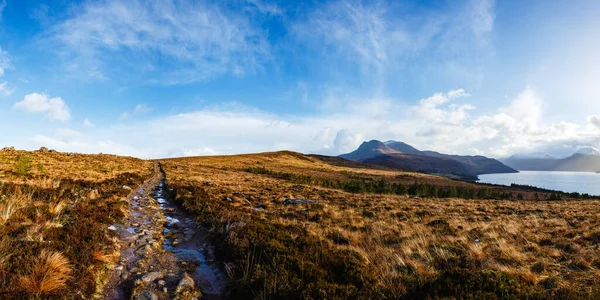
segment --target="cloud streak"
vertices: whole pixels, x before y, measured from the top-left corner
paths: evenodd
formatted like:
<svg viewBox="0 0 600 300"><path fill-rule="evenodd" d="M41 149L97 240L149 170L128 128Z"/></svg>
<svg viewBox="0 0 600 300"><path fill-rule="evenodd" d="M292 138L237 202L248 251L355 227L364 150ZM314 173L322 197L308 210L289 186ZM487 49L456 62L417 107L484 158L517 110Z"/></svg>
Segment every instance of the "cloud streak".
<svg viewBox="0 0 600 300"><path fill-rule="evenodd" d="M363 74L372 77L379 83L399 72L409 72L411 68L443 70L449 73L455 73L459 70L464 73L474 73L478 72L471 62L476 54L488 49L488 34L493 30L495 17L494 12L495 0L469 0L452 6L445 12L421 9L386 1L349 1L341 0L323 3L312 10L304 22L293 23L292 27L298 41L315 51L315 55L324 55L328 60L347 65L357 65Z"/></svg>
<svg viewBox="0 0 600 300"><path fill-rule="evenodd" d="M8 53L8 52L2 50L1 46L0 49L0 76L2 76L5 74L5 70L11 67L12 66L11 64L10 57ZM1 9L0 11L1 13Z"/></svg>
<svg viewBox="0 0 600 300"><path fill-rule="evenodd" d="M120 1L87 1L73 9L74 13L67 19L51 27L46 33L43 41L58 45L62 54L72 60L74 55L77 59L71 65L72 69L80 71L86 68L93 70L97 77L106 77L105 72L110 74L107 63L119 63L130 71L142 71L153 76L145 79L158 84L170 84L185 83L204 80L227 73L240 76L248 73L252 73L261 68L261 64L269 55L269 47L260 31L244 16L204 1L174 1L142 0Z"/></svg>

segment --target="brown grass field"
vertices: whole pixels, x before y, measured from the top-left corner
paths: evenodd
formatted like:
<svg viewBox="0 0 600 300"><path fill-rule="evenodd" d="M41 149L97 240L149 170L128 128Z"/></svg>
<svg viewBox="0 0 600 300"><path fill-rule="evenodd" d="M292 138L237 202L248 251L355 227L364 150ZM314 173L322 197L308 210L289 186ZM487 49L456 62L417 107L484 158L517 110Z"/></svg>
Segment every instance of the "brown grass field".
<svg viewBox="0 0 600 300"><path fill-rule="evenodd" d="M271 174L279 172L311 176L312 182L322 178L345 181L349 178L372 178L389 182L426 182L439 186L469 186L474 189L487 187L423 174L333 166L315 158L289 152L250 155L170 159L162 161L170 187L175 188L179 200L215 231L222 261L229 262L238 280L231 298L291 298L318 299L369 298L406 299L464 298L489 299L598 298L600 283L600 200L562 200L558 201L506 200L411 197L405 195L354 193L308 184L298 184ZM316 200L316 204L284 205L286 199ZM248 172L249 168L262 168L275 171L267 175ZM530 192L499 188L517 194Z"/></svg>
<svg viewBox="0 0 600 300"><path fill-rule="evenodd" d="M231 279L227 297L231 299L591 299L600 297L600 201L575 199L527 189L480 185L423 174L371 168L347 162L287 152L245 155L184 158L160 160L174 199L212 230L217 259L224 263ZM134 188L150 176L153 162L106 155L71 155L41 152L0 151L0 298L30 297L64 299L89 298L101 287L106 273L118 255L116 240L106 228L127 215L127 186ZM21 173L23 161L31 161L29 171Z"/></svg>
<svg viewBox="0 0 600 300"><path fill-rule="evenodd" d="M118 259L119 251L116 239L106 228L111 224L117 222L128 213L127 195L131 191L123 186L135 187L152 174L152 163L138 159L103 155L70 155L53 152L32 152L5 150L0 152L0 299L88 299L100 288L109 268Z"/></svg>

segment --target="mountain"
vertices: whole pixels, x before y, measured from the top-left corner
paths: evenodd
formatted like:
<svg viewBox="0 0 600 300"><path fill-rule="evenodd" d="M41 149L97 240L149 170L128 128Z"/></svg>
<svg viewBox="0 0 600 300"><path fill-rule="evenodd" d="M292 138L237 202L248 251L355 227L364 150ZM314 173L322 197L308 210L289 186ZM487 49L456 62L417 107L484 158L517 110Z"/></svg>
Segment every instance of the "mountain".
<svg viewBox="0 0 600 300"><path fill-rule="evenodd" d="M388 141L384 143L376 140L362 143L357 150L347 154L339 155L343 158L369 164L395 168L405 170L422 172L466 179L473 180L477 179L477 175L496 173L513 173L517 171L507 166L496 160L481 156L469 156L449 155L431 151L421 151L405 143L396 141Z"/></svg>
<svg viewBox="0 0 600 300"><path fill-rule="evenodd" d="M536 157L531 158L526 155L516 155L500 160L506 165L519 170L542 171L565 171L588 172L600 172L600 152L598 149L591 147L583 147L569 157L563 158L555 158L550 156Z"/></svg>
<svg viewBox="0 0 600 300"><path fill-rule="evenodd" d="M598 156L600 155L600 151L597 149L593 147L583 147L579 149L578 149L575 154L586 155Z"/></svg>
<svg viewBox="0 0 600 300"><path fill-rule="evenodd" d="M368 142L363 142L358 149L348 154L340 155L340 157L350 160L358 161L380 155L384 154L393 153L397 153L399 152L389 147L385 144L377 140L372 140Z"/></svg>
<svg viewBox="0 0 600 300"><path fill-rule="evenodd" d="M414 154L418 155L423 153L419 150L405 143L396 141L389 141L385 143L388 147L401 153L408 154Z"/></svg>
<svg viewBox="0 0 600 300"><path fill-rule="evenodd" d="M546 153L540 152L535 152L537 153L520 154L516 154L511 156L511 158L516 159L553 159L557 158L553 156Z"/></svg>
<svg viewBox="0 0 600 300"><path fill-rule="evenodd" d="M413 171L445 176L462 179L471 180L477 180L477 174L471 172L467 166L458 161L450 159L420 155L416 155L397 153L392 153L390 154L385 154L372 157L361 160L361 162L366 164L390 167L396 169Z"/></svg>

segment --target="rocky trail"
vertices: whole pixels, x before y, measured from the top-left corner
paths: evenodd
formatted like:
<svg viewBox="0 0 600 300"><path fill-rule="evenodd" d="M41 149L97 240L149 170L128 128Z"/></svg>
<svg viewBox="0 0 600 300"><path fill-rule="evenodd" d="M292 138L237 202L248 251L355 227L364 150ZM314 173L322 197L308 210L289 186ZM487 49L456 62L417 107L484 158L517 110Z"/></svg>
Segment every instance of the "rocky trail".
<svg viewBox="0 0 600 300"><path fill-rule="evenodd" d="M214 249L208 241L209 231L199 224L181 208L169 201L167 195L169 191L165 181L165 174L157 163L155 167L155 175L141 186L131 193L129 201L130 214L125 224L110 225L109 230L116 231L121 241L121 256L118 264L111 273L110 278L99 298L106 299L220 299L226 283L226 277L221 265L214 258Z"/></svg>

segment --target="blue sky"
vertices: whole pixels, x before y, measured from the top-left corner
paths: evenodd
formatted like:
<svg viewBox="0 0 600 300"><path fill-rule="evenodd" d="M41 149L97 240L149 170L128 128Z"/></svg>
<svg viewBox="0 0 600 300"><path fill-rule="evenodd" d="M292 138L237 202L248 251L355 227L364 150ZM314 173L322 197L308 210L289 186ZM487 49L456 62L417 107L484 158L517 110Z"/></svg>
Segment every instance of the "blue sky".
<svg viewBox="0 0 600 300"><path fill-rule="evenodd" d="M143 157L224 154L290 149L307 153L340 154L356 148L364 139L401 140L420 148L460 154L482 154L495 157L541 151L558 154L569 154L582 146L600 146L600 26L598 1L506 1L478 0L466 1L228 1L154 0L67 1L0 0L0 126L3 130L0 145L31 149L43 146L63 151L115 153Z"/></svg>

